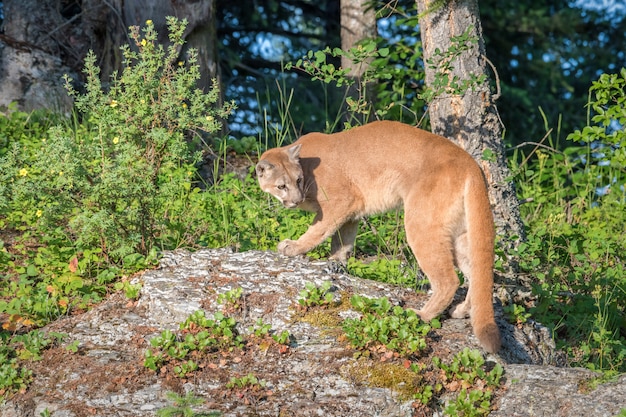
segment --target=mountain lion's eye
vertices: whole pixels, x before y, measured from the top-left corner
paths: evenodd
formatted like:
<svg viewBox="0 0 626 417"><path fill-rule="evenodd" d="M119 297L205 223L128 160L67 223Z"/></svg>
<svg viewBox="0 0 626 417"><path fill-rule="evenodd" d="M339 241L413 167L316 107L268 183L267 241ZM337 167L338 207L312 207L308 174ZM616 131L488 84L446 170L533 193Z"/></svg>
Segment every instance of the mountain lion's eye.
<svg viewBox="0 0 626 417"><path fill-rule="evenodd" d="M299 186L302 182L302 178L301 177L297 179L297 183Z"/></svg>
<svg viewBox="0 0 626 417"><path fill-rule="evenodd" d="M284 190L286 189L286 185L282 184L283 185L279 185L276 187L280 190Z"/></svg>

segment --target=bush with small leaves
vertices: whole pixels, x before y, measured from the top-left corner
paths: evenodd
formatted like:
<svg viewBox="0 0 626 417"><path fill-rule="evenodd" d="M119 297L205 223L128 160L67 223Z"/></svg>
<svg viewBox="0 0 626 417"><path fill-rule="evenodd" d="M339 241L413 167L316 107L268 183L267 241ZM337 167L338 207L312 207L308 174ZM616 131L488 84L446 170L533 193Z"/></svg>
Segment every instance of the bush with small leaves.
<svg viewBox="0 0 626 417"><path fill-rule="evenodd" d="M440 326L437 320L432 320L430 324L424 323L413 310L406 310L398 306L392 306L387 298L374 299L353 295L350 300L353 307L362 314L360 318L349 318L344 321L343 328L347 338L353 347L362 350L378 350L381 346L385 349L394 352L403 357L416 355L426 348L426 342L425 337L432 328L436 328Z"/></svg>
<svg viewBox="0 0 626 417"><path fill-rule="evenodd" d="M159 335L150 340L151 347L144 352L144 366L157 372L162 366L174 361L179 364L174 366L174 371L180 378L197 369L198 365L192 360L187 359L192 352L201 352L216 351L220 349L230 350L243 347L243 337L239 335L235 327L237 322L232 318L224 316L221 312L216 312L213 318L206 317L204 311L198 310L190 315L188 319L180 325L181 332L177 334L169 330L165 330Z"/></svg>
<svg viewBox="0 0 626 417"><path fill-rule="evenodd" d="M315 284L309 282L305 283L305 289L301 290L299 294L298 304L305 309L320 306L330 306L333 302L333 294L330 290L332 285L330 281L326 281L318 288Z"/></svg>

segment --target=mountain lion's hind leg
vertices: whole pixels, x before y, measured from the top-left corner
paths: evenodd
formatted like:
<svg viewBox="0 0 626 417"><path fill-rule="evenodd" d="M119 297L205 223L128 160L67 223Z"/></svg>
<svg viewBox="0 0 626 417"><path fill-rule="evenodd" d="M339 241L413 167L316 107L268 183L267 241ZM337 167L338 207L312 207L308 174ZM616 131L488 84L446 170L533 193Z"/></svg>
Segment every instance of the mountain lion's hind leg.
<svg viewBox="0 0 626 417"><path fill-rule="evenodd" d="M331 244L331 254L330 258L345 264L349 255L351 254L354 248L355 241L358 230L359 220L349 220L338 229L332 237Z"/></svg>
<svg viewBox="0 0 626 417"><path fill-rule="evenodd" d="M423 321L428 322L442 313L451 303L459 285L459 280L454 269L453 256L450 240L445 231L437 229L440 225L424 221L424 217L417 219L408 217L405 212L405 223L407 239L421 269L427 276L430 282L432 293L431 297L421 309L416 311Z"/></svg>
<svg viewBox="0 0 626 417"><path fill-rule="evenodd" d="M461 271L463 273L464 279L467 284L467 294L465 300L453 308L450 312L450 316L454 318L467 318L470 314L470 298L469 296L470 292L469 288L471 284L469 250L467 238L467 233L464 233L458 237L455 243L455 264Z"/></svg>

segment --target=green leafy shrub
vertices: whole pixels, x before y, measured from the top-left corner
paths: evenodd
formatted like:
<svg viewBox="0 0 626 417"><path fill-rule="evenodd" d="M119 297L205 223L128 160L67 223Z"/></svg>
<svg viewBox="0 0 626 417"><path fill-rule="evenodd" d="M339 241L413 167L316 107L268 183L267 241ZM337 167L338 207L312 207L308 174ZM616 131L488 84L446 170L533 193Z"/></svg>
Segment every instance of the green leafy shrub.
<svg viewBox="0 0 626 417"><path fill-rule="evenodd" d="M243 288L239 287L232 289L218 295L217 299L217 303L223 305L227 308L236 311L241 308L241 301L243 294Z"/></svg>
<svg viewBox="0 0 626 417"><path fill-rule="evenodd" d="M437 357L433 357L433 364L444 372L444 386L450 390L459 392L454 401L447 404L443 414L451 416L487 416L491 410L491 401L494 390L499 387L501 378L503 374L503 369L501 365L497 364L487 371L484 358L478 350L465 349L455 355L450 364L445 364Z"/></svg>
<svg viewBox="0 0 626 417"><path fill-rule="evenodd" d="M41 360L43 351L57 343L61 343L65 337L65 334L55 333L45 334L36 330L28 333L10 336L4 331L0 331L0 403L6 398L18 392L25 390L32 379L32 372L24 365L31 361L36 361ZM71 349L71 344L67 349Z"/></svg>
<svg viewBox="0 0 626 417"><path fill-rule="evenodd" d="M569 146L561 152L535 149L532 161L529 154L522 157L528 163L515 165L518 158L513 160L515 170L519 172L518 188L521 200L526 201L520 208L528 229L528 240L519 247L520 267L535 278L534 291L539 301L528 311L539 321L552 327L559 347L566 349L573 364L613 372L624 372L626 368L626 302L626 276L623 255L626 251L626 209L625 173L626 159L626 133L623 127L626 120L626 100L624 89L626 82L626 69L619 74L604 74L591 86L589 107L593 114L586 127L567 136L576 146Z"/></svg>
<svg viewBox="0 0 626 417"><path fill-rule="evenodd" d="M147 349L144 354L144 366L154 371L158 371L161 367L171 362L178 363L174 367L174 371L178 377L183 377L197 369L197 363L188 357L194 352L198 353L216 351L220 349L243 348L243 337L239 335L235 327L237 322L232 318L224 316L221 312L216 312L213 318L206 317L204 312L200 310L191 314L188 319L180 325L181 333L177 334L169 330L165 330L149 341L152 348Z"/></svg>
<svg viewBox="0 0 626 417"><path fill-rule="evenodd" d="M325 281L319 288L314 284L309 282L305 283L305 289L301 290L299 294L298 303L302 308L306 309L319 306L328 306L332 305L334 297L330 289L333 284L329 281Z"/></svg>
<svg viewBox="0 0 626 417"><path fill-rule="evenodd" d="M239 377L232 377L225 387L229 389L235 394L236 398L244 398L244 403L248 404L254 401L255 402L271 394L271 391L266 389L267 382L264 380L259 378L252 373L247 373L249 374Z"/></svg>
<svg viewBox="0 0 626 417"><path fill-rule="evenodd" d="M382 349L394 352L403 357L417 355L426 348L425 335L433 328L438 328L439 324L436 319L429 324L422 322L414 311L391 305L387 298L374 299L353 295L350 300L352 306L358 311L362 313L361 317L357 319L349 318L344 321L343 328L347 338L352 346L358 349L378 352Z"/></svg>
<svg viewBox="0 0 626 417"><path fill-rule="evenodd" d="M91 54L85 60L85 93L77 92L66 78L68 93L74 97L77 112L69 119L45 112L25 113L14 111L0 118L0 130L7 139L0 142L0 226L15 239L8 251L0 235L0 271L10 279L0 280L0 311L11 315L11 325L41 326L61 314L86 309L109 291L122 274L144 268L155 262L157 250L197 244L202 235L211 235L215 228L210 217L204 218L203 209L213 203L198 187L197 167L200 145L220 128L220 120L228 115L234 105L220 105L217 84L206 94L194 86L200 77L195 51L190 51L185 63L177 60L186 23L169 18L171 46L166 50L156 43L157 34L151 21L142 31L135 27L129 32L137 50L124 46L124 68L120 75L114 74L106 90L101 83L95 55ZM118 284L131 298L137 295L137 288ZM225 245L223 239L214 245Z"/></svg>
<svg viewBox="0 0 626 417"><path fill-rule="evenodd" d="M413 266L406 262L399 259L391 258L381 255L383 257L366 262L356 258L350 258L348 261L348 271L352 274L359 277L396 285L400 285L410 288L418 288L422 282L416 279L416 272Z"/></svg>
<svg viewBox="0 0 626 417"><path fill-rule="evenodd" d="M250 327L248 330L255 336L259 338L262 338L268 335L269 335L271 328L271 324L265 323L262 318L258 318L254 326Z"/></svg>
<svg viewBox="0 0 626 417"><path fill-rule="evenodd" d="M259 380L254 374L250 373L241 377L232 377L226 385L227 388L234 389L254 389L263 388L266 386L266 382L263 380Z"/></svg>
<svg viewBox="0 0 626 417"><path fill-rule="evenodd" d="M32 371L20 365L15 355L15 349L7 344L4 340L0 339L0 400L1 400L17 392L25 390L32 379Z"/></svg>
<svg viewBox="0 0 626 417"><path fill-rule="evenodd" d="M463 387L457 396L455 401L448 404L444 410L444 415L455 417L478 417L487 416L491 410L491 404L492 394L490 391L474 390L468 390Z"/></svg>
<svg viewBox="0 0 626 417"><path fill-rule="evenodd" d="M193 191L201 132L214 133L220 129L220 119L228 115L233 105L218 105L219 95L217 84L206 94L194 86L200 77L195 51L191 51L185 63L178 61L178 51L183 42L182 36L186 23L168 18L171 46L166 50L156 43L157 35L150 20L141 35L137 26L131 29L130 36L138 50L134 51L127 45L123 48L124 68L121 74L114 74L107 91L101 84L95 54L89 54L85 60L86 93L82 94L74 89L66 77L66 85L80 116L73 126L58 125L50 130L30 165L13 165L13 179L14 203L38 218L37 227L50 236L66 235L79 250L98 248L109 262L122 262L129 254L151 254L157 241L171 234L170 227L184 217L185 204L181 204ZM13 162L8 157L7 166Z"/></svg>
<svg viewBox="0 0 626 417"><path fill-rule="evenodd" d="M205 403L205 400L199 397L193 392L189 391L183 396L173 392L167 392L166 397L172 404L160 409L156 413L157 417L219 417L223 414L218 411L212 411L206 412L196 411L196 408Z"/></svg>
<svg viewBox="0 0 626 417"><path fill-rule="evenodd" d="M491 388L496 387L500 384L500 380L503 374L503 369L501 365L497 364L487 372L485 360L480 351L466 348L455 355L450 364L446 364L436 357L433 358L433 364L444 372L446 382L461 381L469 385L475 385L480 379L480 384Z"/></svg>

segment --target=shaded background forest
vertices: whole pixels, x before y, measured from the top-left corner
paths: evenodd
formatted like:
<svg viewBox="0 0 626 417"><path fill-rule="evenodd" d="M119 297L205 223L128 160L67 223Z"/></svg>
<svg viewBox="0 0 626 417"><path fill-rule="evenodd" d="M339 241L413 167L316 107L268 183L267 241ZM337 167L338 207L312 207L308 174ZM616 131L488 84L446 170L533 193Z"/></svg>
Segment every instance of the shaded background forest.
<svg viewBox="0 0 626 417"><path fill-rule="evenodd" d="M541 1L525 0L513 3L499 0L481 0L479 4L488 57L497 69L503 94L497 105L507 131L505 139L510 143L540 140L547 133L539 107L545 113L549 127L556 127L561 116L561 131L568 132L585 124L585 107L589 85L600 73L615 71L626 65L626 31L624 2L598 2L595 6L561 0ZM277 97L275 80L280 72L282 62L298 59L308 51L322 49L325 45L340 46L338 2L237 2L217 1L221 68L227 97L237 99L241 110L239 123L255 119L257 98ZM307 88L300 78L291 74L283 75L287 86L300 88L298 96L307 98L294 103L295 119L308 131L323 128L323 97L319 97L319 87ZM395 22L403 14L415 15L412 1L388 3L380 8L383 21L379 21L380 42L419 41L419 31L407 26L395 26ZM251 14L252 3L260 6ZM424 80L414 78L413 83L421 84ZM318 125L311 123L313 116Z"/></svg>
<svg viewBox="0 0 626 417"><path fill-rule="evenodd" d="M88 0L18 1L3 1L3 27L0 42L15 48L40 49L60 58L61 62L76 75L80 74L87 49L94 49L101 60L103 81L122 64L116 46L128 41L127 26L143 24L146 18L163 18L169 12L190 19L187 41L189 45L200 49L202 62L206 62L203 78L219 77L226 100L235 100L240 110L229 121L230 134L237 138L246 135L256 135L265 125L279 122L286 95L295 94L289 109L294 128L299 132L323 130L327 119L337 112L342 97L333 97L337 92L320 88L319 84L309 83L307 75L296 71L282 72L283 66L304 56L307 51L341 46L340 2L331 0L314 1L304 0L281 1L265 0L182 2L171 3L146 1L102 2ZM502 95L498 105L506 130L505 139L509 145L541 140L549 127L567 133L585 124L587 92L592 81L602 73L616 71L626 65L626 7L624 1L575 2L564 0L524 0L512 3L500 0L481 0L479 4L488 58L497 69ZM409 66L419 69L422 65L415 7L415 2L407 0L377 2L379 46L401 43L414 53L389 63L401 70ZM425 107L417 95L424 81L413 71L406 74L406 86L415 91L403 97L406 106L418 113ZM41 24L39 35L25 22L36 17ZM0 66L0 79L6 76L6 54L2 54L4 62ZM380 95L390 86L378 85Z"/></svg>

